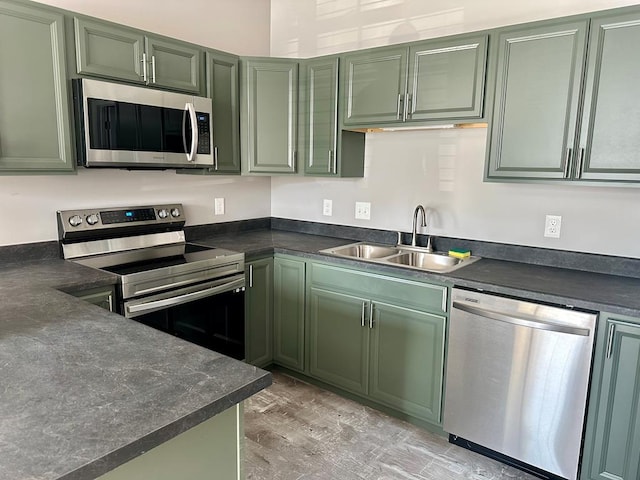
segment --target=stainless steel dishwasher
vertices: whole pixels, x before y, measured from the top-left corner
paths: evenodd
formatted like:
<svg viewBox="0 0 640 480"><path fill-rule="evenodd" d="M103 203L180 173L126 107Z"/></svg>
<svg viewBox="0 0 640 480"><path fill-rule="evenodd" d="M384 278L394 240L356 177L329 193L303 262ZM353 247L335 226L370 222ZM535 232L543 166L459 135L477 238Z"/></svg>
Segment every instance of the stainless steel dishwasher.
<svg viewBox="0 0 640 480"><path fill-rule="evenodd" d="M542 478L576 480L578 472L596 321L596 314L588 313L453 288L448 345L444 418L443 429L450 434L450 441L514 465Z"/></svg>

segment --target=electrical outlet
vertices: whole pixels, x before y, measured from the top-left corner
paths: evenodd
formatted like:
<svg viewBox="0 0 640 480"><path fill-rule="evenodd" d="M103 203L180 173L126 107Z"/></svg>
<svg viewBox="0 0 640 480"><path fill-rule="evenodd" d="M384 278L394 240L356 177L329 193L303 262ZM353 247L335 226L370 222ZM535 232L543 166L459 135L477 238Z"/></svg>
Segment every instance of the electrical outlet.
<svg viewBox="0 0 640 480"><path fill-rule="evenodd" d="M371 208L371 202L355 202L355 218L357 219L370 220Z"/></svg>
<svg viewBox="0 0 640 480"><path fill-rule="evenodd" d="M325 216L332 216L332 200L328 199L324 199L323 202L323 209L322 214Z"/></svg>
<svg viewBox="0 0 640 480"><path fill-rule="evenodd" d="M217 215L224 215L225 211L225 202L224 198L215 198L214 201L214 214Z"/></svg>
<svg viewBox="0 0 640 480"><path fill-rule="evenodd" d="M552 238L560 238L562 217L558 215L546 215L544 236Z"/></svg>

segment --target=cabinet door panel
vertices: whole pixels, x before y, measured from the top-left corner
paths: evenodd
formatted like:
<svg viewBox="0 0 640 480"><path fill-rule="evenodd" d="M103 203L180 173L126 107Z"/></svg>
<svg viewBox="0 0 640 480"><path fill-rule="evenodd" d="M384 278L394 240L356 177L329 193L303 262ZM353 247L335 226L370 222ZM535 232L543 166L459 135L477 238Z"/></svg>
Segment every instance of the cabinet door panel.
<svg viewBox="0 0 640 480"><path fill-rule="evenodd" d="M304 371L304 323L305 301L305 262L289 259L276 257L274 261L274 362L283 366L300 371Z"/></svg>
<svg viewBox="0 0 640 480"><path fill-rule="evenodd" d="M32 7L0 1L0 171L22 173L49 171L56 172L73 171L74 165L72 154L69 111L69 101L67 88L64 39L64 21L63 16Z"/></svg>
<svg viewBox="0 0 640 480"><path fill-rule="evenodd" d="M266 61L248 60L243 65L243 108L245 115L241 117L241 127L243 146L242 154L245 171L249 173L296 173L295 159L297 136L298 62L270 60Z"/></svg>
<svg viewBox="0 0 640 480"><path fill-rule="evenodd" d="M161 86L178 90L200 93L200 70L201 54L200 50L179 43L167 41L152 37L146 37L146 45L147 59L149 63L149 84Z"/></svg>
<svg viewBox="0 0 640 480"><path fill-rule="evenodd" d="M586 21L569 24L502 33L499 37L496 86L491 134L488 177L562 178L569 175L569 167L576 131L576 121L581 83L587 26Z"/></svg>
<svg viewBox="0 0 640 480"><path fill-rule="evenodd" d="M368 325L365 321L369 302L361 298L344 295L311 287L309 303L310 375L357 393L367 394L368 368Z"/></svg>
<svg viewBox="0 0 640 480"><path fill-rule="evenodd" d="M376 302L372 303L373 319L371 343L371 368L370 395L377 400L399 410L436 424L440 424L443 380L444 338L445 318L392 305Z"/></svg>
<svg viewBox="0 0 640 480"><path fill-rule="evenodd" d="M403 121L403 107L401 100L406 89L407 49L403 47L391 49L378 49L372 52L364 52L351 54L344 56L345 74L345 84L344 93L345 97L344 124L349 125L373 123Z"/></svg>
<svg viewBox="0 0 640 480"><path fill-rule="evenodd" d="M208 96L212 98L214 115L212 120L213 126L213 143L215 150L215 164L214 171L221 173L240 173L239 123L238 64L238 57L207 53L208 85Z"/></svg>
<svg viewBox="0 0 640 480"><path fill-rule="evenodd" d="M76 67L79 74L100 76L100 77L120 79L138 83L144 83L142 63L144 44L144 36L128 29L76 17L74 21L76 48Z"/></svg>
<svg viewBox="0 0 640 480"><path fill-rule="evenodd" d="M580 146L585 149L583 167L578 174L582 179L640 181L640 136L629 132L640 132L640 92L638 88L640 76L640 59L637 52L640 41L640 13L592 20L590 46L585 93L585 101Z"/></svg>
<svg viewBox="0 0 640 480"><path fill-rule="evenodd" d="M273 356L272 346L273 316L273 258L262 259L247 264L246 275L245 318L246 324L245 333L246 362L261 367L271 364Z"/></svg>
<svg viewBox="0 0 640 480"><path fill-rule="evenodd" d="M593 449L593 456L590 467L591 471L589 478L595 480L636 480L640 474L640 325L634 325L610 319L606 324L606 332L613 332L609 357L605 355L599 392L594 400L598 407Z"/></svg>
<svg viewBox="0 0 640 480"><path fill-rule="evenodd" d="M311 174L332 175L337 173L337 157L336 144L337 122L337 93L338 71L338 58L330 60L321 60L306 62L304 66L304 73L301 77L302 123L301 127L303 151L305 159L305 173Z"/></svg>
<svg viewBox="0 0 640 480"><path fill-rule="evenodd" d="M409 83L410 102L407 108L409 121L454 118L473 118L482 116L486 62L487 37L483 36L454 42L431 42L411 47L409 55L410 62Z"/></svg>

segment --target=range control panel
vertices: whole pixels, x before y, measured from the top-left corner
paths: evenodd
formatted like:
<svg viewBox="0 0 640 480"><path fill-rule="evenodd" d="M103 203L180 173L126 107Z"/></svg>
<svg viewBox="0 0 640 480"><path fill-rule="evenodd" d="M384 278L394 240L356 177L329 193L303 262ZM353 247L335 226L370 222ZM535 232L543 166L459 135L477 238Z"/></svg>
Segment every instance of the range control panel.
<svg viewBox="0 0 640 480"><path fill-rule="evenodd" d="M107 208L95 208L91 209L58 211L57 213L60 238L64 238L67 233L98 231L112 228L138 226L142 228L172 224L184 225L185 221L182 204L167 204L167 205Z"/></svg>

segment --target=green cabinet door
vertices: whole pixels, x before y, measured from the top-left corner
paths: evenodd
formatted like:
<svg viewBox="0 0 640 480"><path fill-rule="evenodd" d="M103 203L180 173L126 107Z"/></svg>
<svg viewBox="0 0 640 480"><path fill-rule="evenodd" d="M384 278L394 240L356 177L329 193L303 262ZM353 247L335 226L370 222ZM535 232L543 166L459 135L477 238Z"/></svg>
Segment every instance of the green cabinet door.
<svg viewBox="0 0 640 480"><path fill-rule="evenodd" d="M272 363L273 357L272 345L273 317L273 258L267 258L247 263L246 273L245 318L245 350L247 363L260 367L266 366Z"/></svg>
<svg viewBox="0 0 640 480"><path fill-rule="evenodd" d="M371 367L370 396L382 403L413 416L435 424L440 424L443 386L444 336L446 317L439 316L380 302L372 302Z"/></svg>
<svg viewBox="0 0 640 480"><path fill-rule="evenodd" d="M144 38L143 34L128 28L83 18L75 17L74 21L76 50L76 59L77 73L87 75L124 80L137 83L145 83L147 72L143 69Z"/></svg>
<svg viewBox="0 0 640 480"><path fill-rule="evenodd" d="M149 64L148 77L148 84L163 87L200 94L201 51L197 48L177 41L172 41L151 36L145 36L145 50Z"/></svg>
<svg viewBox="0 0 640 480"><path fill-rule="evenodd" d="M301 156L304 160L304 174L329 175L337 175L337 126L338 58L303 61L300 76L300 118Z"/></svg>
<svg viewBox="0 0 640 480"><path fill-rule="evenodd" d="M366 394L368 390L368 370L369 334L368 319L369 301L361 298L337 293L312 287L309 291L309 346L310 352L309 371L312 376L355 393Z"/></svg>
<svg viewBox="0 0 640 480"><path fill-rule="evenodd" d="M494 67L496 79L491 130L489 135L488 178L534 178L557 179L568 178L571 174L581 82L582 78L587 26L585 21L503 31L497 38L497 47L493 52L497 57Z"/></svg>
<svg viewBox="0 0 640 480"><path fill-rule="evenodd" d="M484 87L487 52L487 35L454 40L432 41L412 45L409 50L409 83L406 110L407 121L461 118L477 118L483 115Z"/></svg>
<svg viewBox="0 0 640 480"><path fill-rule="evenodd" d="M408 52L406 47L392 47L390 48L381 48L347 54L343 57L343 61L345 70L344 75L343 98L344 104L343 121L344 125L355 125L373 123L391 123L402 121L404 109L403 101L407 83L407 62Z"/></svg>
<svg viewBox="0 0 640 480"><path fill-rule="evenodd" d="M243 59L242 66L241 95L241 134L243 171L250 174L279 173L296 173L298 82L298 62L284 59Z"/></svg>
<svg viewBox="0 0 640 480"><path fill-rule="evenodd" d="M64 16L46 9L35 8L35 4L18 4L0 0L0 171L6 173L71 172L74 168L71 141L69 106L65 52Z"/></svg>
<svg viewBox="0 0 640 480"><path fill-rule="evenodd" d="M71 292L72 295L84 301L110 311L114 311L114 306L115 290L111 285L110 287L102 287L79 291Z"/></svg>
<svg viewBox="0 0 640 480"><path fill-rule="evenodd" d="M637 53L640 43L640 12L631 14L594 18L591 23L585 94L580 141L580 151L576 177L589 180L640 181L640 137L636 134L640 129L640 89L638 88L640 76L640 58Z"/></svg>
<svg viewBox="0 0 640 480"><path fill-rule="evenodd" d="M586 480L637 480L640 476L640 324L629 323L630 319L614 315L602 314L600 320L590 402L582 478Z"/></svg>
<svg viewBox="0 0 640 480"><path fill-rule="evenodd" d="M304 346L305 334L304 330L305 310L305 262L287 257L276 256L274 260L274 330L273 355L274 363L299 371L304 371Z"/></svg>
<svg viewBox="0 0 640 480"><path fill-rule="evenodd" d="M239 114L239 94L238 90L239 82L238 74L239 62L238 57L219 53L207 52L206 56L207 68L207 78L208 96L212 99L214 115L212 120L213 128L214 163L213 172L226 174L235 173L240 173Z"/></svg>

